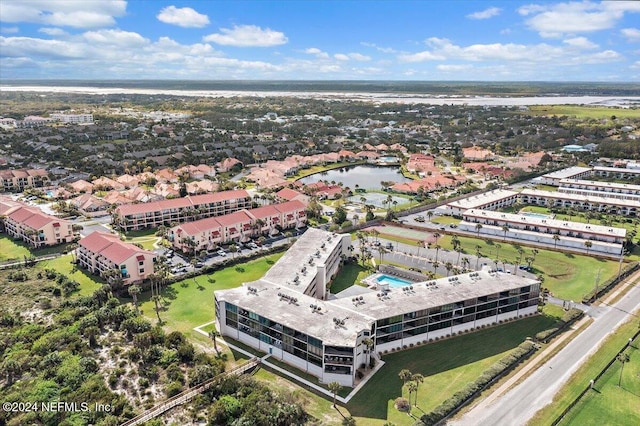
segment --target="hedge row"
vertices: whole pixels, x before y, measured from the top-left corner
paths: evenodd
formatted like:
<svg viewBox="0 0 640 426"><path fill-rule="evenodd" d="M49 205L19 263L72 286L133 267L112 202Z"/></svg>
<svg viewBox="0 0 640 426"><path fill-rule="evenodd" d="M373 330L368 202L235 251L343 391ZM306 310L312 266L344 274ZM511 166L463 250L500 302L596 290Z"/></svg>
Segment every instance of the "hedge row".
<svg viewBox="0 0 640 426"><path fill-rule="evenodd" d="M566 328L579 319L583 317L584 312L577 308L573 308L564 313L564 314L560 321L560 324L556 327L551 328L540 332L535 335L535 340L546 343L550 339L566 329Z"/></svg>
<svg viewBox="0 0 640 426"><path fill-rule="evenodd" d="M510 353L498 361L486 370L474 381L445 401L432 411L422 416L419 420L425 425L433 425L453 413L469 401L474 398L489 385L495 380L504 374L509 371L536 349L536 345L530 341L525 341Z"/></svg>

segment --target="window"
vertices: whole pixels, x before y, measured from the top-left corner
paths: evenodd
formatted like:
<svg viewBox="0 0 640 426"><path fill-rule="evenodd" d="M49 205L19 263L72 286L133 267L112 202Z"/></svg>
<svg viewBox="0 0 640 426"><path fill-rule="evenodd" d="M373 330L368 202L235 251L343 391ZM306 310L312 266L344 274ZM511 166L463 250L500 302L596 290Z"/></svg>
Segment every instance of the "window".
<svg viewBox="0 0 640 426"><path fill-rule="evenodd" d="M140 268L139 271L140 274L143 274L145 270L143 269L145 268Z"/></svg>
<svg viewBox="0 0 640 426"><path fill-rule="evenodd" d="M145 263L142 261L140 261L138 262L139 266L141 266Z"/></svg>

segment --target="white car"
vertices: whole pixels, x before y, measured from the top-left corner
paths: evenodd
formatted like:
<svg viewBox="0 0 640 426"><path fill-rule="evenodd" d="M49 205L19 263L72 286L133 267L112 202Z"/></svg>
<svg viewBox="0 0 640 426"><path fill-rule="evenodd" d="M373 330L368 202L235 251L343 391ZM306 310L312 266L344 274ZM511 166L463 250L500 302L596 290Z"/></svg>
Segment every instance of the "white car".
<svg viewBox="0 0 640 426"><path fill-rule="evenodd" d="M219 253L217 254L223 257L226 257L226 252L224 250L220 250L216 253Z"/></svg>

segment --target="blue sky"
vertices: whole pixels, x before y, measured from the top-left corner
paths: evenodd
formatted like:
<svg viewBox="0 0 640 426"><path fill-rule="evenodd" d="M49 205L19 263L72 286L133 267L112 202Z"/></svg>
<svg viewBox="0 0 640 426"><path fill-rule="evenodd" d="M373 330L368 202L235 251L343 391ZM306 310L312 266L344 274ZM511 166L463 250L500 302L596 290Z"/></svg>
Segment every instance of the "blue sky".
<svg viewBox="0 0 640 426"><path fill-rule="evenodd" d="M392 80L570 81L640 82L640 1L576 2L526 1L356 1L340 0L318 1L264 1L26 0L0 0L0 79L30 78L45 79L165 79Z"/></svg>

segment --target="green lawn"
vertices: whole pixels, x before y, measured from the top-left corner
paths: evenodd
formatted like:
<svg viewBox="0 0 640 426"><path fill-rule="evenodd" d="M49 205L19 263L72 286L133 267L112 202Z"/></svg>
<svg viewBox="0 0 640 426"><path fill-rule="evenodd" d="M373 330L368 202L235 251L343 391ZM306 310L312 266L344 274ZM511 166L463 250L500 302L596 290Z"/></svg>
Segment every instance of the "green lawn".
<svg viewBox="0 0 640 426"><path fill-rule="evenodd" d="M357 425L382 425L387 421L399 425L412 425L415 420L394 408L394 399L402 395L408 397L407 389L397 375L403 369L408 369L413 373L423 374L425 378L418 391L418 408L412 411L418 416L434 408L475 379L486 369L529 337L540 331L551 327L557 322L557 318L544 315L540 315L510 323L384 356L385 365L370 380L367 384L346 406L357 420ZM488 340L493 344L487 345Z"/></svg>
<svg viewBox="0 0 640 426"><path fill-rule="evenodd" d="M617 387L620 376L621 364L617 362L609 368L594 387L593 391L588 392L577 405L561 423L563 425L578 425L583 426L590 425L597 426L605 424L636 424L640 424L640 379L640 354L636 347L632 347L625 352L630 355L630 361L626 363L622 372L621 386Z"/></svg>
<svg viewBox="0 0 640 426"><path fill-rule="evenodd" d="M10 237L5 234L0 237L0 262L4 262L14 260L22 260L26 255L27 257L34 256L41 256L53 253L60 253L67 249L65 244L51 247L47 247L38 249L34 249L28 246L23 241L15 241Z"/></svg>
<svg viewBox="0 0 640 426"><path fill-rule="evenodd" d="M359 264L353 263L346 263L342 268L338 275L331 284L330 291L332 294L336 294L355 284L357 284L364 278L372 274L371 270L366 269Z"/></svg>
<svg viewBox="0 0 640 426"><path fill-rule="evenodd" d="M164 323L166 329L170 331L180 331L192 337L191 331L195 327L211 321L215 319L213 296L213 291L237 287L243 283L253 281L262 277L275 261L279 259L283 253L278 253L243 264L240 268L233 266L217 271L211 274L203 275L178 282L165 288L162 293L162 308L160 316ZM147 291L139 296L141 310L146 317L155 323L157 319L154 307L154 302L150 300L150 292ZM210 278L216 282L209 282Z"/></svg>
<svg viewBox="0 0 640 426"><path fill-rule="evenodd" d="M543 286L548 288L555 296L569 300L581 300L584 295L595 287L596 274L600 271L600 279L601 283L617 274L618 268L618 262L585 256L548 250L539 249L533 264L534 272L541 274L544 278ZM496 254L500 261L505 260L509 263L516 263L518 256L517 245L504 242L497 242L465 237L458 237L464 254L476 255L476 246L480 246L481 256L496 260ZM438 240L438 244L444 249L452 250L451 236L445 235ZM532 256L533 249L523 246L524 254L522 264L526 257Z"/></svg>
<svg viewBox="0 0 640 426"><path fill-rule="evenodd" d="M461 219L458 219L451 216L435 216L431 218L431 222L439 224L447 225L452 224L456 224L456 225L460 223Z"/></svg>
<svg viewBox="0 0 640 426"><path fill-rule="evenodd" d="M620 369L620 364L616 362L596 383L594 390L587 393L583 401L578 404L560 424L565 425L625 425L640 424L640 383L637 378L640 371L640 355L637 350L638 344L637 339L630 353L632 357L630 362L625 365L621 390L617 386ZM597 352L588 359L559 391L552 403L539 412L530 420L529 425L541 425L551 424L588 384L590 379L594 378L618 352L638 328L637 317L621 326L614 334L610 335Z"/></svg>
<svg viewBox="0 0 640 426"><path fill-rule="evenodd" d="M71 279L80 283L80 288L77 294L85 296L86 295L90 295L104 284L104 280L98 276L90 274L88 271L80 268L74 268L75 264L72 264L72 255L69 254L50 260L39 262L36 267L42 269L53 269L60 273L63 273Z"/></svg>

